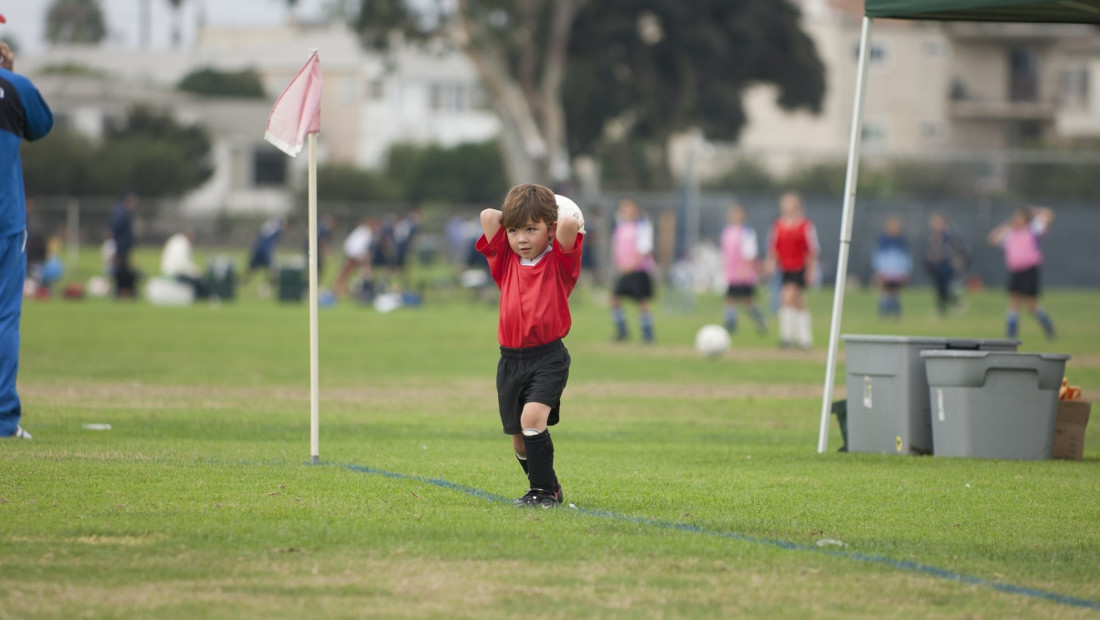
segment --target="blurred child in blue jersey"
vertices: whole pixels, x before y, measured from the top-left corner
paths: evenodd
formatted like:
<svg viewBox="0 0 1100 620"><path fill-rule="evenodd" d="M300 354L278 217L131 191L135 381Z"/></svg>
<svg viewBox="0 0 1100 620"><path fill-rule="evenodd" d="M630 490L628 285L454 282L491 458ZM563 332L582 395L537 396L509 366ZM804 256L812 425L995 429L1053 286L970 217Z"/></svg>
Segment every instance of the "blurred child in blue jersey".
<svg viewBox="0 0 1100 620"><path fill-rule="evenodd" d="M264 222L257 236L252 248L248 268L243 279L243 283L247 283L254 271L262 269L270 273L273 266L274 254L278 242L287 225L286 219L281 218L273 218Z"/></svg>
<svg viewBox="0 0 1100 620"><path fill-rule="evenodd" d="M26 245L26 202L20 151L22 140L34 141L45 136L53 126L53 114L36 88L27 78L14 72L14 59L11 49L0 41L0 437L32 438L21 426L22 408L16 388L20 342L20 321L24 286L27 268Z"/></svg>
<svg viewBox="0 0 1100 620"><path fill-rule="evenodd" d="M900 300L900 291L908 281L912 271L912 260L907 240L903 234L901 219L893 215L885 222L883 234L878 238L872 257L872 265L875 279L881 289L878 307L879 317L900 317L902 310Z"/></svg>
<svg viewBox="0 0 1100 620"><path fill-rule="evenodd" d="M760 266L757 232L746 222L746 212L740 204L734 204L728 211L728 222L722 233L721 240L721 248L728 287L726 292L725 323L726 329L732 334L737 330L738 318L738 305L747 310L753 321L758 332L763 333L767 330L763 315L755 303L755 292Z"/></svg>

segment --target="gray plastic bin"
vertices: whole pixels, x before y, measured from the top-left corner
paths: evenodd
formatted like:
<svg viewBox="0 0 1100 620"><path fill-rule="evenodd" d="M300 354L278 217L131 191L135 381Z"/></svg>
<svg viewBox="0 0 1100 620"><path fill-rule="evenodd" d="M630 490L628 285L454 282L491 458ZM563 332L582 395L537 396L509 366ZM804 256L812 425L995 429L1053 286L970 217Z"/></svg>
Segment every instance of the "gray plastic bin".
<svg viewBox="0 0 1100 620"><path fill-rule="evenodd" d="M925 351L921 353L926 365L932 409L932 428L936 456L1029 460L1051 459L1059 391L1068 355L982 351Z"/></svg>
<svg viewBox="0 0 1100 620"><path fill-rule="evenodd" d="M919 354L925 350L982 350L1015 351L1020 344L1019 340L983 340L948 338L869 335L842 335L845 344L847 403L848 451L899 454L932 454L934 449L930 415L929 393L924 364Z"/></svg>

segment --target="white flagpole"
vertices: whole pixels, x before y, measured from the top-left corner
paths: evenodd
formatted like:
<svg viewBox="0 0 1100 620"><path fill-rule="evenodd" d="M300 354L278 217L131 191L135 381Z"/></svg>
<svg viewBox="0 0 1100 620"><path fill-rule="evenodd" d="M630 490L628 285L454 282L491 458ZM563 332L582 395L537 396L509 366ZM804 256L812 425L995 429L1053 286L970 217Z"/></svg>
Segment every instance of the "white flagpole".
<svg viewBox="0 0 1100 620"><path fill-rule="evenodd" d="M318 330L318 251L317 224L317 178L316 133L309 133L308 141L308 250L310 345L310 364L311 464L319 464L319 377Z"/></svg>
<svg viewBox="0 0 1100 620"><path fill-rule="evenodd" d="M836 367L836 359L847 275L848 263L862 139L862 122L871 31L872 18L863 17L859 61L855 92L855 98L850 137L837 266L825 381L823 391L818 447L818 453L823 453L827 449L828 433Z"/></svg>

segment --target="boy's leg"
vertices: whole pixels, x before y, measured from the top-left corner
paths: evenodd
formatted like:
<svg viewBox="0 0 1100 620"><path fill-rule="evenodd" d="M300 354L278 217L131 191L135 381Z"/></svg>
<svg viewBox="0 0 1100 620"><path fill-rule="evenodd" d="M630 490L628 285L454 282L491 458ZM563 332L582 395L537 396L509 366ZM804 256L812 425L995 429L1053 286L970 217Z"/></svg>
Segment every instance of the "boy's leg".
<svg viewBox="0 0 1100 620"><path fill-rule="evenodd" d="M511 435L513 447L517 460L523 470L525 475L529 476L529 469L525 445L522 434L515 435Z"/></svg>
<svg viewBox="0 0 1100 620"><path fill-rule="evenodd" d="M547 424L551 411L551 407L542 403L528 402L524 406L521 416L523 431L522 439L527 456L528 474L532 490L542 491L544 495L553 497L560 504L560 486L553 467L554 455L554 447L548 431Z"/></svg>

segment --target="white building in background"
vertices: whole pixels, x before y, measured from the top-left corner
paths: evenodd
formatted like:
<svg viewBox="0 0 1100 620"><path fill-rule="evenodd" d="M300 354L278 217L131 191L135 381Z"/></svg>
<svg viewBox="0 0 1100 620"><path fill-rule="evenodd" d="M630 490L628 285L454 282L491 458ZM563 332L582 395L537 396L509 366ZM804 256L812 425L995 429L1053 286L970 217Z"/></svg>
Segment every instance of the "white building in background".
<svg viewBox="0 0 1100 620"><path fill-rule="evenodd" d="M865 166L899 158L926 158L950 161L974 157L976 152L998 153L1045 144L1091 146L1100 143L1100 44L1092 27L1071 25L950 23L921 21L876 20L872 34L862 135ZM736 145L713 148L702 173L720 174L736 158L749 157L779 174L820 161L843 161L846 155L853 104L863 3L858 0L792 0L803 7L803 28L814 41L826 71L827 84L821 115L779 109L774 85L758 85L746 91L744 102L749 121Z"/></svg>
<svg viewBox="0 0 1100 620"><path fill-rule="evenodd" d="M311 48L318 48L325 80L322 104L322 130L318 137L319 161L365 168L382 168L392 145L406 143L447 146L493 138L498 132L498 121L487 105L474 70L462 54L446 50L428 51L405 49L386 56L364 50L344 23L263 28L203 29L193 48L168 51L134 52L102 47L54 47L39 55L20 59L20 71L33 75L60 122L97 139L109 119L121 119L135 103L168 110L180 121L201 123L210 129L216 170L210 181L184 198L182 208L187 214L244 213L285 213L293 207L294 188L302 176L306 158L290 159L262 140L267 117L275 99L305 62ZM173 89L186 74L207 67L228 72L253 68L261 77L268 97L263 101L197 97ZM80 75L57 73L57 67L83 68Z"/></svg>

